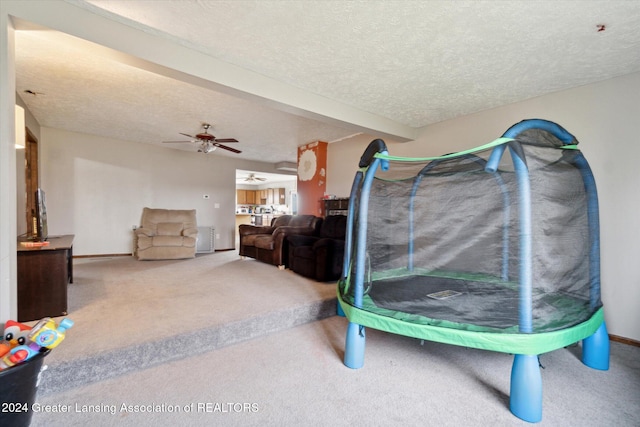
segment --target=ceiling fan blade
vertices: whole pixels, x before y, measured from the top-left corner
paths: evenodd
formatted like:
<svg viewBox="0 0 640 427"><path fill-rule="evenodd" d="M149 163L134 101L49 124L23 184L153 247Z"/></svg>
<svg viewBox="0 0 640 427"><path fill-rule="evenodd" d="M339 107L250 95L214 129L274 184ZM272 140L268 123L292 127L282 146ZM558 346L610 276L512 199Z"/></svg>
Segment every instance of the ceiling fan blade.
<svg viewBox="0 0 640 427"><path fill-rule="evenodd" d="M212 144L223 149L236 153L241 153L241 151L227 146L216 143Z"/></svg>
<svg viewBox="0 0 640 427"><path fill-rule="evenodd" d="M222 143L234 143L239 142L239 141L233 138L219 139L220 138L216 139L215 138L215 142Z"/></svg>
<svg viewBox="0 0 640 427"><path fill-rule="evenodd" d="M179 132L179 134L180 134L187 137L194 139L195 139L197 138L191 135Z"/></svg>
<svg viewBox="0 0 640 427"><path fill-rule="evenodd" d="M190 143L194 141L186 141L182 140L180 141L161 141L164 143Z"/></svg>

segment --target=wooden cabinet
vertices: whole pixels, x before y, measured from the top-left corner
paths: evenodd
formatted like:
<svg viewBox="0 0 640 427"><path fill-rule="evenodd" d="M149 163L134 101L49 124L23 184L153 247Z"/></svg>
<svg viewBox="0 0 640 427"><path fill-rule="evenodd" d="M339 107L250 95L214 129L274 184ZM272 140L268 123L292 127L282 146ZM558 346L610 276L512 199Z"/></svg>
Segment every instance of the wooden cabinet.
<svg viewBox="0 0 640 427"><path fill-rule="evenodd" d="M28 248L18 243L17 258L17 283L18 313L17 317L19 322L38 320L44 317L55 317L67 315L67 284L73 282L72 248L74 236L69 234L64 236L52 236L48 237L49 245L41 248Z"/></svg>
<svg viewBox="0 0 640 427"><path fill-rule="evenodd" d="M286 205L286 188L269 188L256 191L256 204L265 205Z"/></svg>
<svg viewBox="0 0 640 427"><path fill-rule="evenodd" d="M239 204L246 204L246 191L248 190L237 190L237 199L236 203Z"/></svg>
<svg viewBox="0 0 640 427"><path fill-rule="evenodd" d="M241 205L246 204L256 204L258 203L256 199L256 191L254 190L247 190L239 189L241 190L237 190L237 204Z"/></svg>

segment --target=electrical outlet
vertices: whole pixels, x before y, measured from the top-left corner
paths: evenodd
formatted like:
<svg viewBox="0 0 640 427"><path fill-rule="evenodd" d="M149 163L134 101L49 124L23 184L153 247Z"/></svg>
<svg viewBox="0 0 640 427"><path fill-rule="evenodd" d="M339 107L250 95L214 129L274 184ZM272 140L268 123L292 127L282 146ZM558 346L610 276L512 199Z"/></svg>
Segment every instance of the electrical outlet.
<svg viewBox="0 0 640 427"><path fill-rule="evenodd" d="M214 206L215 209L219 209L220 208L220 204L219 203L215 203Z"/></svg>

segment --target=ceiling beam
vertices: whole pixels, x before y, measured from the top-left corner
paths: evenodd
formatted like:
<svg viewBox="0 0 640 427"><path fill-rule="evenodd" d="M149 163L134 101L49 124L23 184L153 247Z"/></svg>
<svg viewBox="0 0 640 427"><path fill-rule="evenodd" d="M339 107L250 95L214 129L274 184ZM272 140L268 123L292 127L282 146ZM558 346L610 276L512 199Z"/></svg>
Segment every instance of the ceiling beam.
<svg viewBox="0 0 640 427"><path fill-rule="evenodd" d="M417 129L284 83L257 73L220 60L162 37L156 36L66 2L58 1L3 1L3 7L12 16L17 30L53 29L95 43L96 54L108 55L115 60L152 72L198 86L245 99L292 114L398 141L415 140Z"/></svg>

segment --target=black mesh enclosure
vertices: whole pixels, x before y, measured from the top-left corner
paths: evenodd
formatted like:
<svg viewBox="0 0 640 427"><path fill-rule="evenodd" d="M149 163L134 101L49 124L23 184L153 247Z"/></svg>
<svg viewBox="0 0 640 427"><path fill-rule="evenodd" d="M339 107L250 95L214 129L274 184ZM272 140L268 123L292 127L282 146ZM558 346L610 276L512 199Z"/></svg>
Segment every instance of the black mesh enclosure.
<svg viewBox="0 0 640 427"><path fill-rule="evenodd" d="M433 159L401 159L380 155L389 165L388 171L377 169L369 190L360 183L352 201L349 267L339 285L342 302L372 313L408 322L429 323L456 329L512 333L535 333L555 331L585 322L601 307L600 290L597 198L589 166L574 142L562 141L546 130L530 129L522 132L513 139L483 151L456 154ZM364 289L363 296L357 297L359 285Z"/></svg>

